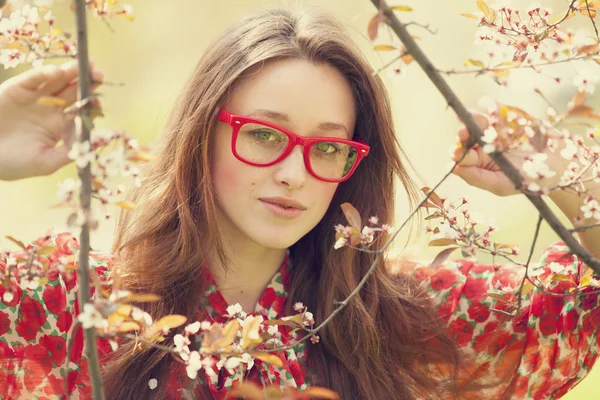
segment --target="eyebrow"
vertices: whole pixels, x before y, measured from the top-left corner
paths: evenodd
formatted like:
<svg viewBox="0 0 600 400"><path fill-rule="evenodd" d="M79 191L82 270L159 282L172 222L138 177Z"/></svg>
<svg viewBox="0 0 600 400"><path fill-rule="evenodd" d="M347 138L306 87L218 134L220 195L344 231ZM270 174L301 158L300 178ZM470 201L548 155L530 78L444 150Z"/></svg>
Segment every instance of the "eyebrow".
<svg viewBox="0 0 600 400"><path fill-rule="evenodd" d="M261 116L275 120L280 121L286 122L290 122L290 118L288 114L271 110L262 109L258 109L249 114L248 117L255 116ZM318 125L318 129L326 131L342 130L349 134L348 130L345 125L341 123L331 122L323 122Z"/></svg>

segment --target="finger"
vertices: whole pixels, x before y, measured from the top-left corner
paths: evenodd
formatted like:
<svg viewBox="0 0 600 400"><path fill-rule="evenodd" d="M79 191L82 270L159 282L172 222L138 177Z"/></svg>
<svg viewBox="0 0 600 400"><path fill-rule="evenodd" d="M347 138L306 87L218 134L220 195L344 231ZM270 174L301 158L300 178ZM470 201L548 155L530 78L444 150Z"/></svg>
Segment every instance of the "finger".
<svg viewBox="0 0 600 400"><path fill-rule="evenodd" d="M78 62L75 60L60 66L59 70L54 79L48 81L38 88L38 92L42 95L50 96L66 87L71 81L77 77L78 73Z"/></svg>
<svg viewBox="0 0 600 400"><path fill-rule="evenodd" d="M495 172L472 166L457 166L453 171L453 173L461 178L470 185L483 189L499 196L503 196L508 195L508 193L504 193L502 188L511 187L507 177L500 172Z"/></svg>
<svg viewBox="0 0 600 400"><path fill-rule="evenodd" d="M39 166L41 175L49 175L57 171L57 170L70 163L72 160L68 158L68 154L70 150L70 146L63 145L56 148L50 149L41 156L41 163Z"/></svg>
<svg viewBox="0 0 600 400"><path fill-rule="evenodd" d="M65 87L60 91L51 94L55 97L59 97L65 100L67 106L73 104L78 98L78 80L74 79ZM91 89L93 91L101 85L103 81L104 75L102 70L97 69L92 71L92 77L93 81L98 83L92 84Z"/></svg>
<svg viewBox="0 0 600 400"><path fill-rule="evenodd" d="M461 159L464 149L462 146L456 146L451 156L452 160L456 162L460 160L458 165L465 166L473 166L478 165L479 161L479 155L475 149L469 149L465 157Z"/></svg>
<svg viewBox="0 0 600 400"><path fill-rule="evenodd" d="M469 110L473 118L477 124L483 131L487 129L490 125L490 120L487 115L474 110ZM469 132L465 125L462 125L458 131L458 135L459 139L462 143L466 143L470 136Z"/></svg>
<svg viewBox="0 0 600 400"><path fill-rule="evenodd" d="M31 69L10 79L15 83L25 89L30 90L35 90L41 85L49 80L54 79L57 74L59 70L58 66L54 65L47 65L40 67Z"/></svg>

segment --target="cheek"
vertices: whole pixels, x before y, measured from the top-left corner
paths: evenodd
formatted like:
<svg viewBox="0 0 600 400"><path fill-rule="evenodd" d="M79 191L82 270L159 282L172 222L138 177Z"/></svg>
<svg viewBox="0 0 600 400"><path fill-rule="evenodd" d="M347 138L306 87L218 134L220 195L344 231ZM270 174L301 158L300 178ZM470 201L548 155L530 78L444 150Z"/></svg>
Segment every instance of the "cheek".
<svg viewBox="0 0 600 400"><path fill-rule="evenodd" d="M321 209L322 214L325 214L331 203L333 197L339 184L323 184L325 185L320 185L313 191L315 199Z"/></svg>

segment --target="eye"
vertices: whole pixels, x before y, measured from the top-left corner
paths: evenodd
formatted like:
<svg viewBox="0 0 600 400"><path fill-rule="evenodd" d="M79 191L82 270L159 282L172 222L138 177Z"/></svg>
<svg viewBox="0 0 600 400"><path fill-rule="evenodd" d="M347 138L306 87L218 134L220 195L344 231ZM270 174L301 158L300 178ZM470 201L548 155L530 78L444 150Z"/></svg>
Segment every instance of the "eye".
<svg viewBox="0 0 600 400"><path fill-rule="evenodd" d="M339 150L333 143L327 142L318 142L315 146L318 151L325 153L333 153L339 151Z"/></svg>
<svg viewBox="0 0 600 400"><path fill-rule="evenodd" d="M259 139L265 141L272 140L276 139L275 138L273 133L266 130L255 130L251 133Z"/></svg>

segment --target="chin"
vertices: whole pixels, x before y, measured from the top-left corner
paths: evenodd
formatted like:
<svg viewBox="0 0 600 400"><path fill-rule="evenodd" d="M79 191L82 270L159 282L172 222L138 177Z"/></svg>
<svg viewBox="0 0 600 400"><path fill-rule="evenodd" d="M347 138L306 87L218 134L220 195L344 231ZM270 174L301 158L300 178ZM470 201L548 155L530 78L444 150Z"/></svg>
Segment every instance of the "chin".
<svg viewBox="0 0 600 400"><path fill-rule="evenodd" d="M290 247L300 240L304 236L297 234L289 234L277 233L272 231L263 235L257 234L256 230L250 238L256 243L267 248L278 249L286 249Z"/></svg>

